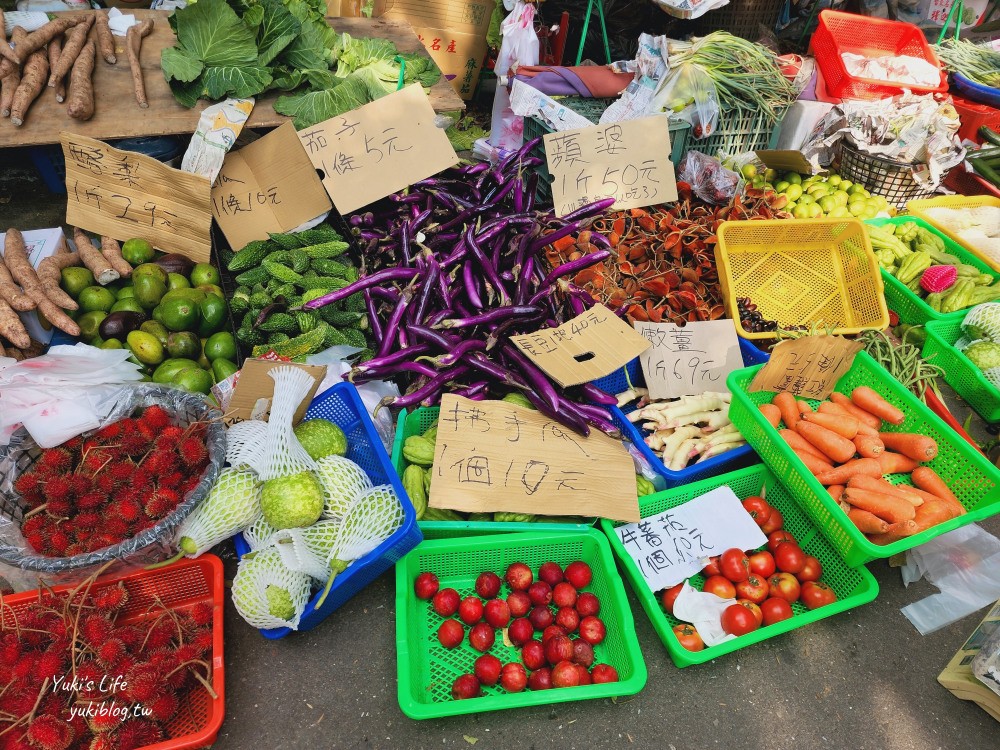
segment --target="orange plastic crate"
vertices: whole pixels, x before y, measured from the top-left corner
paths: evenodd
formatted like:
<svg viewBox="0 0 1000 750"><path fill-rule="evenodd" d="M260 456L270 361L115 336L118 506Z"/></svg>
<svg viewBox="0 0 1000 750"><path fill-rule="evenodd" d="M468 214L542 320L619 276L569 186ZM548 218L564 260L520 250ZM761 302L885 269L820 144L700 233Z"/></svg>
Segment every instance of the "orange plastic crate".
<svg viewBox="0 0 1000 750"><path fill-rule="evenodd" d="M940 63L920 29L912 24L828 10L819 12L818 26L812 37L811 48L824 79L828 93L842 99L880 99L900 94L905 87L916 94L943 93L948 89L946 74L941 71L939 84L934 87L900 84L878 80L854 77L848 73L840 54L848 52L871 58L893 55L905 55L922 58L940 68Z"/></svg>
<svg viewBox="0 0 1000 750"><path fill-rule="evenodd" d="M983 140L978 134L979 128L984 125L996 131L1000 131L1000 110L985 104L971 101L952 94L952 100L960 118L961 126L958 132L959 138L971 140L982 145Z"/></svg>
<svg viewBox="0 0 1000 750"><path fill-rule="evenodd" d="M90 591L95 593L108 586L124 582L129 594L128 602L118 620L123 623L154 619L159 615L158 603L172 610L186 610L201 602L211 603L214 610L212 668L212 686L218 697L214 700L205 690L196 690L191 693L167 727L168 739L147 747L142 750L188 750L210 746L214 743L224 718L224 682L223 615L225 591L222 560L211 554L205 554L194 560L185 559L164 568L149 571L143 570L124 575L110 575L99 578ZM4 609L17 614L38 598L40 591L34 590L3 597ZM58 593L72 589L73 584L53 588Z"/></svg>

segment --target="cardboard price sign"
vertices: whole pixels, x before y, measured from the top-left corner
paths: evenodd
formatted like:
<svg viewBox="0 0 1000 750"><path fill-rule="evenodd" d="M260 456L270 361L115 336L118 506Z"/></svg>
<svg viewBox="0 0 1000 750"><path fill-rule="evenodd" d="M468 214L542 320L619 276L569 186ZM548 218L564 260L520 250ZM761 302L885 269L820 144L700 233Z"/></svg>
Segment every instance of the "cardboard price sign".
<svg viewBox="0 0 1000 750"><path fill-rule="evenodd" d="M158 249L181 253L198 262L209 262L211 249L211 184L205 177L173 169L146 155L116 149L100 141L63 132L61 142L66 164L67 209L66 224L121 240L139 237L145 239Z"/></svg>
<svg viewBox="0 0 1000 750"><path fill-rule="evenodd" d="M757 373L749 387L750 392L760 391L787 392L806 398L820 400L827 398L835 389L836 383L850 368L856 354L864 347L860 342L848 340L840 336L819 335L780 342L772 351L770 360Z"/></svg>
<svg viewBox="0 0 1000 750"><path fill-rule="evenodd" d="M323 365L308 365L269 359L247 359L240 371L224 417L227 424L232 424L252 419L261 419L266 421L270 413L271 403L273 399L275 381L267 375L273 368L287 366L302 369L315 379L311 388L296 410L293 421L296 425L302 420L319 386L326 374L327 367Z"/></svg>
<svg viewBox="0 0 1000 750"><path fill-rule="evenodd" d="M676 201L678 196L673 165L669 158L671 151L667 115L662 114L622 122L548 134L544 136L547 165L552 178L553 202L558 216L562 216L592 202L609 197L617 198L611 209L618 210Z"/></svg>
<svg viewBox="0 0 1000 750"><path fill-rule="evenodd" d="M589 382L604 376L624 366L650 346L647 342L605 306L599 304L557 328L543 329L531 334L511 337L511 341L541 369L564 387Z"/></svg>
<svg viewBox="0 0 1000 750"><path fill-rule="evenodd" d="M669 510L634 523L618 526L615 532L653 591L674 586L702 569L708 557L719 555L728 548L755 549L768 540L731 488L722 486Z"/></svg>
<svg viewBox="0 0 1000 750"><path fill-rule="evenodd" d="M541 413L500 401L472 401L448 393L441 400L429 506L469 512L506 512L551 515L597 516L624 521L639 521L634 464L621 443L595 430L586 438Z"/></svg>
<svg viewBox="0 0 1000 750"><path fill-rule="evenodd" d="M332 205L291 123L287 122L272 132L238 151L227 154L224 164L211 193L213 214L232 247L239 248L254 240L266 239L269 233L285 233L329 210Z"/></svg>
<svg viewBox="0 0 1000 750"><path fill-rule="evenodd" d="M347 214L457 164L458 158L444 131L434 125L435 113L421 85L413 84L368 104L299 132L299 137L314 167L320 171L322 182L340 213Z"/></svg>
<svg viewBox="0 0 1000 750"><path fill-rule="evenodd" d="M652 345L639 357L651 399L668 399L724 390L726 378L731 371L744 367L734 323L729 320L689 322L683 327L668 323L635 322L635 330Z"/></svg>

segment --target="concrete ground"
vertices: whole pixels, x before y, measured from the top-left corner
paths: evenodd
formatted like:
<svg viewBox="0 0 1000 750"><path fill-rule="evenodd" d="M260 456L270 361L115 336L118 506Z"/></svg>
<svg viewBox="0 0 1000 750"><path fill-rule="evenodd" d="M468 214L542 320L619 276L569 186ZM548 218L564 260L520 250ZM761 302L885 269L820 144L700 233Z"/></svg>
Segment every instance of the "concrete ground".
<svg viewBox="0 0 1000 750"><path fill-rule="evenodd" d="M938 674L975 627L982 611L924 638L902 616L900 608L937 591L924 581L904 589L898 572L883 561L869 565L882 590L871 604L699 666L677 669L630 591L639 642L650 674L641 694L617 701L595 700L418 722L403 716L396 698L394 579L390 571L314 630L269 642L243 622L226 602L226 719L215 746L218 750L336 748L532 748L627 748L665 750L700 750L704 748L794 748L844 750L986 750L1000 747L997 722L975 705L957 699L935 681ZM0 154L0 227L36 228L61 223L66 205L41 187L24 155ZM231 544L220 548L230 579L236 567ZM961 421L969 411L952 397L948 399ZM981 525L1000 536L1000 517ZM988 437L978 419L974 426L977 439Z"/></svg>

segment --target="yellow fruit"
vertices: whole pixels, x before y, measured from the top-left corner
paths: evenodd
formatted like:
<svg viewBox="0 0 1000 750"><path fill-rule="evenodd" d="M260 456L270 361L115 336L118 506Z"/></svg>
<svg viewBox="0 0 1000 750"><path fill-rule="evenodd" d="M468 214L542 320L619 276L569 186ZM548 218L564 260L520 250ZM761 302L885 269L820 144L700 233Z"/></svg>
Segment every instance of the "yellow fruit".
<svg viewBox="0 0 1000 750"><path fill-rule="evenodd" d="M750 179L754 178L757 174L757 168L752 164L747 164L742 167L741 172L742 176L746 179Z"/></svg>
<svg viewBox="0 0 1000 750"><path fill-rule="evenodd" d="M846 207L850 201L848 193L847 193L842 190L838 190L832 194L832 195L838 206Z"/></svg>
<svg viewBox="0 0 1000 750"><path fill-rule="evenodd" d="M800 204L795 207L792 213L795 218L800 219L810 218L810 207L807 205Z"/></svg>
<svg viewBox="0 0 1000 750"><path fill-rule="evenodd" d="M867 210L867 206L864 201L853 201L849 204L848 209L850 214L855 217L861 217L863 213Z"/></svg>
<svg viewBox="0 0 1000 750"><path fill-rule="evenodd" d="M785 175L784 180L792 184L802 184L802 178L799 174L794 172L791 172Z"/></svg>
<svg viewBox="0 0 1000 750"><path fill-rule="evenodd" d="M803 194L800 184L792 183L783 191L790 201L798 201Z"/></svg>
<svg viewBox="0 0 1000 750"><path fill-rule="evenodd" d="M799 206L804 205L811 204L815 202L815 198L810 194L806 193L801 195L798 200Z"/></svg>
<svg viewBox="0 0 1000 750"><path fill-rule="evenodd" d="M827 213L827 218L851 218L851 213L847 208L843 206L837 206L832 210Z"/></svg>
<svg viewBox="0 0 1000 750"><path fill-rule="evenodd" d="M819 204L815 203L809 204L809 218L817 218L821 216L823 212Z"/></svg>
<svg viewBox="0 0 1000 750"><path fill-rule="evenodd" d="M784 180L782 180L774 184L775 191L783 194L790 185L790 183Z"/></svg>
<svg viewBox="0 0 1000 750"><path fill-rule="evenodd" d="M819 203L820 208L825 212L828 213L835 209L838 205L837 201L831 196L827 195L820 198Z"/></svg>
<svg viewBox="0 0 1000 750"><path fill-rule="evenodd" d="M842 178L839 175L833 174L827 178L827 183L835 187L839 186L843 182Z"/></svg>

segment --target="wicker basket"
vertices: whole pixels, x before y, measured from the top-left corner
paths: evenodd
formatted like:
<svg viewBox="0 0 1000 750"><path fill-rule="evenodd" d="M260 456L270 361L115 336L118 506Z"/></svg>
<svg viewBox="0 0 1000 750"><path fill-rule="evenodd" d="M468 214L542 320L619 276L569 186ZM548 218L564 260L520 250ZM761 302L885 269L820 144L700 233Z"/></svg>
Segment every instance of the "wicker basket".
<svg viewBox="0 0 1000 750"><path fill-rule="evenodd" d="M923 186L914 179L911 172L912 164L862 152L849 143L842 141L840 145L840 155L839 174L844 178L861 185L872 194L884 197L891 205L904 210L908 201L933 195L936 190Z"/></svg>

